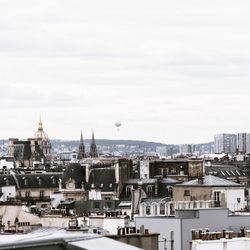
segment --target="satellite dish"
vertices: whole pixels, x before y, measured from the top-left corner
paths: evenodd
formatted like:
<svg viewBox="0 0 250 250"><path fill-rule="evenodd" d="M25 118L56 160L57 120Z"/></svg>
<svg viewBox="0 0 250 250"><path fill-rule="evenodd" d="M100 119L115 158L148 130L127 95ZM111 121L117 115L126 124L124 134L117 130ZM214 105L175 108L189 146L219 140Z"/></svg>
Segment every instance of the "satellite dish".
<svg viewBox="0 0 250 250"><path fill-rule="evenodd" d="M119 121L115 123L115 126L118 128L123 124Z"/></svg>

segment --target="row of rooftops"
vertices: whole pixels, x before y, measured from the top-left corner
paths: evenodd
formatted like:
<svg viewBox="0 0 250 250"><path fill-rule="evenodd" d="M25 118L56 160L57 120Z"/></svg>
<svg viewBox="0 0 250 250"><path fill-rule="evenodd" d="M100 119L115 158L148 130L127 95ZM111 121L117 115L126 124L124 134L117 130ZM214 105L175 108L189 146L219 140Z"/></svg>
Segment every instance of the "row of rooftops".
<svg viewBox="0 0 250 250"><path fill-rule="evenodd" d="M87 189L94 188L98 188L105 192L113 192L117 186L117 182L115 173L115 169L108 164L98 164L89 170L88 183L86 183L86 166L75 163L67 166L64 172L48 172L42 171L34 173L31 171L28 173L4 174L0 175L0 186L11 185L15 185L21 188L41 188L58 187L59 179L62 179L62 188L66 188L66 182L70 179L74 179L76 189L82 188L83 184ZM136 185L140 182L144 185L154 185L157 181L161 184L171 185L200 186L240 186L240 184L225 179L231 179L228 177L243 177L248 179L246 173L236 166L227 165L223 166L219 165L217 166L212 166L206 167L206 174L202 179L202 183L197 179L191 180L187 182L181 183L177 180L172 178L162 178L160 177L144 179L129 179L123 183L126 185Z"/></svg>
<svg viewBox="0 0 250 250"><path fill-rule="evenodd" d="M29 188L54 188L58 187L58 183L60 176L61 178L61 173L46 173L42 174L4 174L0 175L0 186L15 186L18 188L26 189Z"/></svg>

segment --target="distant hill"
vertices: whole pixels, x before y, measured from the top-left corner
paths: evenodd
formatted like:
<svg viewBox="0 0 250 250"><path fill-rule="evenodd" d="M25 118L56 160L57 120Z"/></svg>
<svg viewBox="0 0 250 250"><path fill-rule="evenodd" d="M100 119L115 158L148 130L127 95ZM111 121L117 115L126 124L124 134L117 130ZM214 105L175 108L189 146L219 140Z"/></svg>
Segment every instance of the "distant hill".
<svg viewBox="0 0 250 250"><path fill-rule="evenodd" d="M100 139L96 139L96 142L97 146L104 147L104 146L112 148L113 147L121 145L128 146L134 146L138 148L145 149L148 151L155 151L157 147L166 146L167 148L168 153L173 154L178 153L179 151L179 144L167 144L156 142L147 141L135 140L118 140ZM52 146L53 148L57 147L61 145L64 145L65 147L78 148L79 144L79 140L51 140ZM206 152L212 152L213 150L214 143L213 142L210 142L206 143L196 144L194 145L194 149L195 151ZM85 139L84 142L87 145L89 145L91 141L90 139Z"/></svg>
<svg viewBox="0 0 250 250"><path fill-rule="evenodd" d="M118 140L100 139L96 139L96 144L100 146L111 146L120 145L131 146L148 147L167 146L167 144L160 143L156 142L143 141L133 140ZM62 144L66 146L77 147L79 146L79 140L60 140L52 139L51 141L52 145L58 145L58 144L62 145ZM90 139L85 139L83 143L90 144L91 140Z"/></svg>

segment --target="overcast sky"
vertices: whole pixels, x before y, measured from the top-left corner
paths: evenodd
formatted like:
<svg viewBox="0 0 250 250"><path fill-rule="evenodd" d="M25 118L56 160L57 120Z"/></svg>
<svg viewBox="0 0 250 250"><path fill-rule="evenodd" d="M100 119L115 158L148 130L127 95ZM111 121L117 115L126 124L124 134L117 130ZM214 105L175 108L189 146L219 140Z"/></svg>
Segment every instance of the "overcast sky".
<svg viewBox="0 0 250 250"><path fill-rule="evenodd" d="M67 139L79 139L81 128L85 139L90 137L93 128L97 138L118 139L138 139L169 143L199 143L213 140L213 134L224 132L250 132L249 108L250 104L250 1L215 0L203 1L184 0L178 1L100 0L82 1L44 0L38 1L0 0L0 107L1 118L0 127L0 138L16 137L21 138L31 137L35 133L40 114L41 114L44 127L50 138ZM113 124L117 121L121 121L122 125L119 132Z"/></svg>

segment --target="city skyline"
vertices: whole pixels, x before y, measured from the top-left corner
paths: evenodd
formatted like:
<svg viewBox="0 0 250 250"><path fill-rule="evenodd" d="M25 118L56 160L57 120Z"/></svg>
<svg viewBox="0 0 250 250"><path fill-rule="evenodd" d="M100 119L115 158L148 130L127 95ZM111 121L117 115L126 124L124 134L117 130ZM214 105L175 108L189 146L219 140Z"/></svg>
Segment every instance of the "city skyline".
<svg viewBox="0 0 250 250"><path fill-rule="evenodd" d="M214 134L248 132L250 121L247 117L248 110L249 84L250 76L248 71L250 60L249 44L250 36L248 30L250 4L239 1L236 7L234 1L211 1L207 4L196 1L184 1L176 2L128 1L122 4L115 1L95 1L85 3L78 1L44 1L40 3L29 1L3 1L0 5L0 55L1 77L0 108L2 121L0 125L0 138L8 139L10 137L27 138L32 137L36 130L41 113L44 129L51 139L79 139L82 128L84 138L90 138L93 129L97 139L127 139L151 141L171 144L212 142ZM118 120L123 124L118 131L115 125Z"/></svg>

